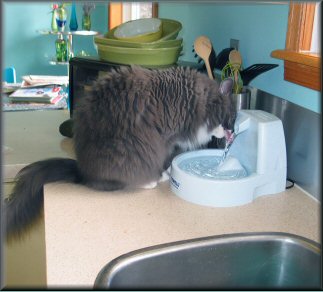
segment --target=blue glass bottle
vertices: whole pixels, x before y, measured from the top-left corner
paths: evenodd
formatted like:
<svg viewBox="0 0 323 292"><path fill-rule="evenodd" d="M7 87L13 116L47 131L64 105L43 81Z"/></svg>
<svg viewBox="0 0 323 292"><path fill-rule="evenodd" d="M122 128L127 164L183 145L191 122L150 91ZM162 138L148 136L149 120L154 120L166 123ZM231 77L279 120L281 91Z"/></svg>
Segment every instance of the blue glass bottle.
<svg viewBox="0 0 323 292"><path fill-rule="evenodd" d="M76 31L78 28L78 26L76 14L76 7L75 2L72 3L71 12L70 23L69 25L70 31Z"/></svg>

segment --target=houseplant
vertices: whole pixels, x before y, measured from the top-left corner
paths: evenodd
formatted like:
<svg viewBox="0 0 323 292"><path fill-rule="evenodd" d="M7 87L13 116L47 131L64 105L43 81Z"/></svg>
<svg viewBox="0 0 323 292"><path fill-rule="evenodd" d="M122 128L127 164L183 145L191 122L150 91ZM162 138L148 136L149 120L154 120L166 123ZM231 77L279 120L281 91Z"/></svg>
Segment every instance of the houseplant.
<svg viewBox="0 0 323 292"><path fill-rule="evenodd" d="M221 72L221 79L223 80L230 77L233 81L233 87L232 91L231 96L233 100L236 104L236 110L246 109L250 109L250 100L251 94L250 90L243 86L243 81L240 72L241 72L242 60L240 53L236 50L232 50L229 55L229 60L223 68Z"/></svg>

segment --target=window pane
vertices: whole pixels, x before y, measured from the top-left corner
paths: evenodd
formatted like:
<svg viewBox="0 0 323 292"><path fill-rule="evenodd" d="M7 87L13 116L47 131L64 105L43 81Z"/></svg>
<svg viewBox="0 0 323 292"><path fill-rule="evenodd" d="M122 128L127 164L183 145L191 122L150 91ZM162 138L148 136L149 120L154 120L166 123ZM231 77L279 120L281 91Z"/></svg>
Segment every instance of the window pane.
<svg viewBox="0 0 323 292"><path fill-rule="evenodd" d="M320 53L321 51L321 45L320 47L321 41L321 25L320 27L321 19L321 2L319 3L317 3L315 9L315 13L313 27L312 39L311 46L311 52L316 53Z"/></svg>
<svg viewBox="0 0 323 292"><path fill-rule="evenodd" d="M123 5L123 22L124 22L141 18L148 18L152 17L152 3L150 2L124 2Z"/></svg>

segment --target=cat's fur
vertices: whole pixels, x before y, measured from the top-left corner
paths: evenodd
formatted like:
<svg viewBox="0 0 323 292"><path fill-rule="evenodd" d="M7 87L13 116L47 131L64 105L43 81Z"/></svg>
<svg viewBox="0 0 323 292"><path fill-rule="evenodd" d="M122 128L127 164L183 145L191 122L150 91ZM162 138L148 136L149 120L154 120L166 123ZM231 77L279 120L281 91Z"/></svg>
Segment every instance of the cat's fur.
<svg viewBox="0 0 323 292"><path fill-rule="evenodd" d="M163 173L170 165L172 158L178 153L191 149L196 149L207 144L216 132L216 128L221 124L225 128L232 128L236 114L229 95L232 87L231 79L220 84L192 68L174 67L168 69L150 70L136 66L115 68L93 84L92 89L80 102L74 113L74 139L76 160L59 158L40 161L27 166L18 173L14 190L6 205L7 234L18 234L38 217L43 203L43 185L50 182L61 181L80 183L99 190L111 191L128 187L134 188L138 187L153 186L163 177Z"/></svg>

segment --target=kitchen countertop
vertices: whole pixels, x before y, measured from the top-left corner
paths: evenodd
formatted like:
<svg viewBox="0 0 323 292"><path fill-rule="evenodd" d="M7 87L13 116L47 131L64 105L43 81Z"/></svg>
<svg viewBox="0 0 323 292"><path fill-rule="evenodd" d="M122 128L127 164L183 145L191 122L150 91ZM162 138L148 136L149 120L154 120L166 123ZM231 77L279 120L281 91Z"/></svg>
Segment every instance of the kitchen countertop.
<svg viewBox="0 0 323 292"><path fill-rule="evenodd" d="M246 232L286 232L296 234L320 242L320 203L296 186L279 194L265 196L258 198L252 203L242 206L226 208L216 208L200 206L184 201L172 193L167 181L158 185L155 189L111 192L99 192L80 185L64 183L53 183L45 186L44 207L46 251L47 281L49 288L54 287L74 288L79 287L91 289L97 275L103 266L118 256L136 249L158 244L194 238L224 234ZM4 161L5 179L9 179L22 165L41 159L51 157L73 157L72 140L61 136L58 131L58 126L69 117L67 111L47 111L45 112L34 112L4 113L4 144L11 148L4 151Z"/></svg>
<svg viewBox="0 0 323 292"><path fill-rule="evenodd" d="M181 240L229 233L274 231L293 233L320 242L320 204L296 187L275 195L270 195L258 198L253 203L242 206L226 208L215 208L199 206L185 201L175 196L170 190L168 183L164 182L154 189L148 190L105 192L94 191L83 186L64 183L48 184L45 189L45 221L47 268L47 279L49 287L60 285L67 287L75 285L91 289L97 274L103 266L116 257L133 250L153 245Z"/></svg>
<svg viewBox="0 0 323 292"><path fill-rule="evenodd" d="M73 157L72 146L72 140L64 137L59 132L59 125L70 117L68 110L47 110L45 111L28 111L4 112L2 117L3 123L3 142L4 146L3 155L3 175L4 181L11 181L19 170L26 165L35 161L52 157Z"/></svg>

